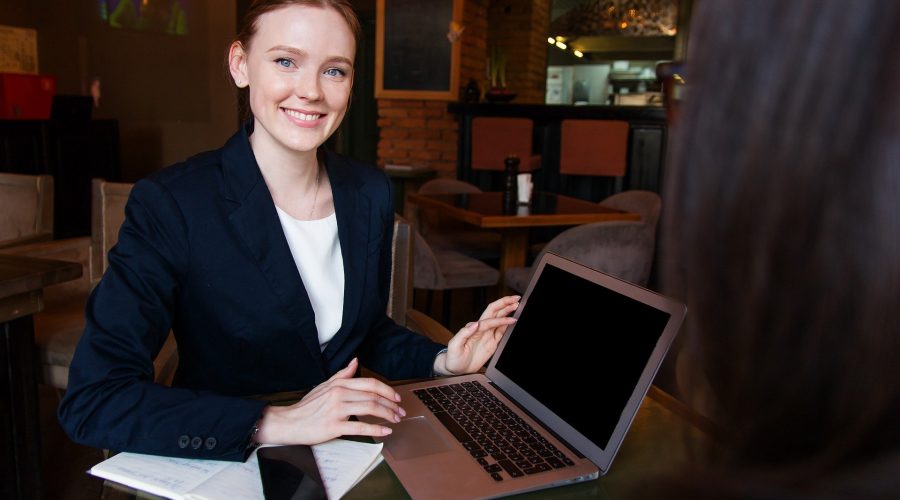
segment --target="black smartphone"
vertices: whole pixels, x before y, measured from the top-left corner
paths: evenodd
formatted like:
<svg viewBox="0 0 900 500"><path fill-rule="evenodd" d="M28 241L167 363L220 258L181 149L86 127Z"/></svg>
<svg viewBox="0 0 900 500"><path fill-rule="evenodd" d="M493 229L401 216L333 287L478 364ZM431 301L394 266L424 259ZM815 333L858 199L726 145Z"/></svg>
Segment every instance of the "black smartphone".
<svg viewBox="0 0 900 500"><path fill-rule="evenodd" d="M268 500L326 500L326 492L311 447L306 445L288 445L290 446L267 447L258 449L257 454L264 496Z"/></svg>

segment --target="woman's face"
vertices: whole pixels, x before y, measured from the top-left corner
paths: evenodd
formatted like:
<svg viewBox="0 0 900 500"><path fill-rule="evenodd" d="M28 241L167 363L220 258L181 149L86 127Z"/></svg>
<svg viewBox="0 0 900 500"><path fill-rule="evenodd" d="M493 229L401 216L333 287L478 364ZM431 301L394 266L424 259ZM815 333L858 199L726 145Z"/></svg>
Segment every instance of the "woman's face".
<svg viewBox="0 0 900 500"><path fill-rule="evenodd" d="M302 5L292 5L266 13L257 19L257 30L246 50L236 44L232 45L229 59L232 76L239 87L249 85L249 101L255 121L253 136L254 147L278 148L293 152L314 152L339 126L346 112L353 82L353 63L355 55L355 38L343 17L336 10Z"/></svg>

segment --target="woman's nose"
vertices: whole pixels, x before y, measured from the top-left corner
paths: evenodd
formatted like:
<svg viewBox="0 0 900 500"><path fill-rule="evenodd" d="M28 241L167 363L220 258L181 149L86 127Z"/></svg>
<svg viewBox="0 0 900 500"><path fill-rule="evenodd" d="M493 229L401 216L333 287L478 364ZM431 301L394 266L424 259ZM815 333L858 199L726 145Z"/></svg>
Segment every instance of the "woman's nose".
<svg viewBox="0 0 900 500"><path fill-rule="evenodd" d="M296 95L302 99L312 101L316 101L320 99L322 94L320 85L320 81L317 74L313 73L304 74L298 75L295 89Z"/></svg>

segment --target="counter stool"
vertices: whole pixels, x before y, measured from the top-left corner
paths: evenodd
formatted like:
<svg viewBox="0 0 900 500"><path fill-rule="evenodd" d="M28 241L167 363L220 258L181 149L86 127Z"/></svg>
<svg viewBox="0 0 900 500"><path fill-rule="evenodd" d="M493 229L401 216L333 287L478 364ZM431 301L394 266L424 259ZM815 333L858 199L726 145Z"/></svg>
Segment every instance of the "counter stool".
<svg viewBox="0 0 900 500"><path fill-rule="evenodd" d="M568 119L561 122L560 155L559 173L564 187L566 176L578 175L583 176L605 177L612 180L612 188L607 188L606 195L621 191L624 177L626 172L629 126L629 122L614 120L586 120Z"/></svg>
<svg viewBox="0 0 900 500"><path fill-rule="evenodd" d="M512 154L520 159L519 172L530 172L540 167L542 159L541 155L534 155L532 149L533 123L531 119L525 118L491 117L474 117L471 123L471 150L470 165L473 170L485 170L502 172L505 168L505 159Z"/></svg>

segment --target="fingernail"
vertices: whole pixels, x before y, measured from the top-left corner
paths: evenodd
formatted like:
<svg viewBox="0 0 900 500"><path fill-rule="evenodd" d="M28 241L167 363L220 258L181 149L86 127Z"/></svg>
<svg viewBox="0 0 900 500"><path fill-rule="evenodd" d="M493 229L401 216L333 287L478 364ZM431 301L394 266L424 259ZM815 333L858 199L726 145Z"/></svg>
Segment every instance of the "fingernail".
<svg viewBox="0 0 900 500"><path fill-rule="evenodd" d="M395 423L399 423L401 421L401 417L400 416L395 414L393 417L393 420Z"/></svg>
<svg viewBox="0 0 900 500"><path fill-rule="evenodd" d="M399 414L402 416L406 416L407 414L403 408L401 407L399 407Z"/></svg>
<svg viewBox="0 0 900 500"><path fill-rule="evenodd" d="M468 328L472 328L474 324L475 325L477 324L474 322L468 322L465 327Z"/></svg>
<svg viewBox="0 0 900 500"><path fill-rule="evenodd" d="M399 393L395 393L394 397L395 401L399 402L401 401L401 397L400 397Z"/></svg>
<svg viewBox="0 0 900 500"><path fill-rule="evenodd" d="M392 433L392 429L387 427L382 427L381 429L382 435L388 435Z"/></svg>

